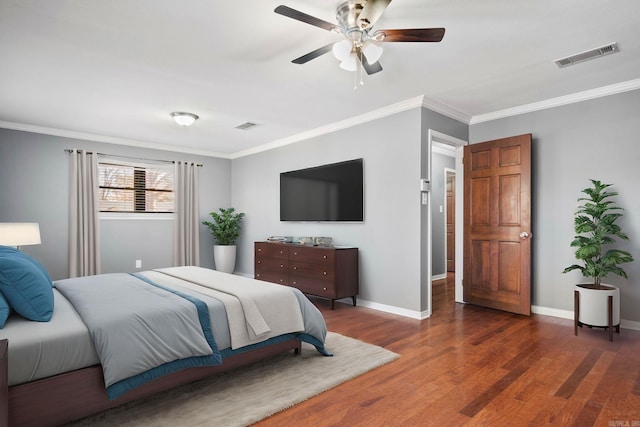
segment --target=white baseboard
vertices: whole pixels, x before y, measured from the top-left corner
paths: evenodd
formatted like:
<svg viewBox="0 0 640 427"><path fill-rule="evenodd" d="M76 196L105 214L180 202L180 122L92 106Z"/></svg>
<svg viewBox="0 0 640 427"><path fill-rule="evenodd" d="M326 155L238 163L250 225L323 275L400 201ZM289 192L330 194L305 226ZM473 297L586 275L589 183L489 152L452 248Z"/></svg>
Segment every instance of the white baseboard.
<svg viewBox="0 0 640 427"><path fill-rule="evenodd" d="M357 301L357 305L362 307L374 309L375 310L410 318L415 319L422 320L428 318L431 314L428 310L421 312L413 310L410 310L394 306L377 303L359 299ZM336 300L338 302L342 302L348 304L352 303L351 299Z"/></svg>
<svg viewBox="0 0 640 427"><path fill-rule="evenodd" d="M535 314L547 315L548 316L560 318L574 320L574 312L571 310L563 310L545 307L537 306L532 306L532 312ZM621 319L620 327L624 329L635 330L640 330L640 322Z"/></svg>
<svg viewBox="0 0 640 427"><path fill-rule="evenodd" d="M356 305L384 312L414 319L423 320L429 318L431 314L430 310L421 311L410 310L394 306L358 299ZM565 310L532 305L531 309L532 313L547 316L572 320L574 319L574 312L571 310ZM636 321L621 319L621 328L632 330L640 330L640 322ZM352 305L351 297L340 300L336 300L336 302ZM237 272L235 274L247 277L253 278L252 274ZM431 280L437 280L438 276L434 276ZM445 273L443 278L447 278Z"/></svg>
<svg viewBox="0 0 640 427"><path fill-rule="evenodd" d="M447 273L442 273L444 274L433 275L432 277L432 281L440 280L448 278L447 277Z"/></svg>
<svg viewBox="0 0 640 427"><path fill-rule="evenodd" d="M381 304L364 300L358 300L357 304L360 306L392 314L394 314L415 319L422 320L430 317L431 313L427 310L422 312L415 311L388 305ZM532 306L532 313L536 314L565 319L573 320L574 316L574 312L570 310L564 310L539 306ZM621 328L632 330L640 330L640 322L621 319ZM342 302L352 304L350 299L346 299L338 302Z"/></svg>
<svg viewBox="0 0 640 427"><path fill-rule="evenodd" d="M574 312L569 310L564 310L546 307L532 305L531 308L532 313L537 314L560 318L574 320Z"/></svg>

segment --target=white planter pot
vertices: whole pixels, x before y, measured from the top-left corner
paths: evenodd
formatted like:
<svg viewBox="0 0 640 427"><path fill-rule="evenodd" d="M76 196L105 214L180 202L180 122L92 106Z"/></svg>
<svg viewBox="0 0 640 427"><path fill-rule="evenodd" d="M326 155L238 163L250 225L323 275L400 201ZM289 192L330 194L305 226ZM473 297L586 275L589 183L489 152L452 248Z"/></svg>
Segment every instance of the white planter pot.
<svg viewBox="0 0 640 427"><path fill-rule="evenodd" d="M579 312L578 321L583 324L591 326L606 327L609 325L608 314L608 297L613 296L613 317L612 326L620 325L620 292L619 288L613 285L602 285L608 289L591 289L585 288L580 285L576 285L575 288L579 294Z"/></svg>
<svg viewBox="0 0 640 427"><path fill-rule="evenodd" d="M217 271L228 273L233 273L235 269L236 255L236 245L214 245L214 257L215 267Z"/></svg>

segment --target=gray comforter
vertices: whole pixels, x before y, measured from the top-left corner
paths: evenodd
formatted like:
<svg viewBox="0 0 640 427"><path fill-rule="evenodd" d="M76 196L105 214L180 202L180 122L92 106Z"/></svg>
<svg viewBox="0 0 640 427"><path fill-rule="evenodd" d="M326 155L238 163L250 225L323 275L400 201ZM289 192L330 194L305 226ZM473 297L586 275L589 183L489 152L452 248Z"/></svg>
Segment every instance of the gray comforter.
<svg viewBox="0 0 640 427"><path fill-rule="evenodd" d="M221 351L230 344L230 320L222 303L206 293L200 294L185 287L177 286L169 288L164 284L155 283L142 275L116 274L106 274L58 281L54 285L71 303L87 325L103 368L109 398L115 398L131 388L168 373L189 367L221 364ZM331 355L324 348L326 326L321 314L305 297L294 289L289 288L295 295L305 326L296 326L299 338L315 345L322 354Z"/></svg>

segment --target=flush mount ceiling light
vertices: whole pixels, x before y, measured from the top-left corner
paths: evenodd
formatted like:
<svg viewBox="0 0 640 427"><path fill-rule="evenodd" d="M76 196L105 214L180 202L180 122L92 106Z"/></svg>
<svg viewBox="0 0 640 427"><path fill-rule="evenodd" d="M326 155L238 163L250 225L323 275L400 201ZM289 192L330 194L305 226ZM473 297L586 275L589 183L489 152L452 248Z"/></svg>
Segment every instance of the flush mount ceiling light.
<svg viewBox="0 0 640 427"><path fill-rule="evenodd" d="M185 126L189 126L193 124L193 123L200 117L192 113L184 112L172 112L170 115L178 125Z"/></svg>

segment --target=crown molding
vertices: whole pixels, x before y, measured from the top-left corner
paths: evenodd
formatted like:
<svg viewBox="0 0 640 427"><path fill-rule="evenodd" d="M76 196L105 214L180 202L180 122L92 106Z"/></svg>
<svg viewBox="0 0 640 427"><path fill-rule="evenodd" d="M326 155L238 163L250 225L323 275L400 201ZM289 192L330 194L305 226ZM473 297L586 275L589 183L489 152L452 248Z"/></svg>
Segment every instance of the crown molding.
<svg viewBox="0 0 640 427"><path fill-rule="evenodd" d="M129 139L89 133L25 124L4 121L0 121L0 128L4 128L68 138L128 146L174 152L211 157L224 158L229 159L230 155L226 154L184 147L149 142Z"/></svg>
<svg viewBox="0 0 640 427"><path fill-rule="evenodd" d="M640 89L640 79L636 79L627 81L577 93L528 104L512 108L497 111L489 113L472 116L469 124L471 125L537 111L561 106L580 102L607 96Z"/></svg>
<svg viewBox="0 0 640 427"><path fill-rule="evenodd" d="M468 125L473 116L471 116L443 103L424 97L422 104L422 106L432 111L439 113Z"/></svg>
<svg viewBox="0 0 640 427"><path fill-rule="evenodd" d="M471 117L442 103L432 100L427 99L423 96L418 96L375 110L337 122L333 123L270 142L257 147L233 153L230 157L233 159L255 154L309 139L351 127L415 108L424 107L464 123L468 124Z"/></svg>
<svg viewBox="0 0 640 427"><path fill-rule="evenodd" d="M421 107L423 102L423 97L419 96L356 116L340 121L306 131L300 133L249 149L240 151L232 154L231 157L233 159L255 154L313 138L351 127L411 109Z"/></svg>
<svg viewBox="0 0 640 427"><path fill-rule="evenodd" d="M4 121L0 121L0 128L4 128L63 137L152 149L227 159L234 159L266 151L362 124L414 108L423 107L469 125L495 120L579 102L616 94L640 89L640 78L628 81L590 90L484 114L471 116L445 104L425 97L419 96L340 121L283 138L249 149L228 154L184 147L134 140L103 135L25 124Z"/></svg>

